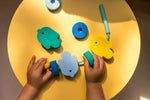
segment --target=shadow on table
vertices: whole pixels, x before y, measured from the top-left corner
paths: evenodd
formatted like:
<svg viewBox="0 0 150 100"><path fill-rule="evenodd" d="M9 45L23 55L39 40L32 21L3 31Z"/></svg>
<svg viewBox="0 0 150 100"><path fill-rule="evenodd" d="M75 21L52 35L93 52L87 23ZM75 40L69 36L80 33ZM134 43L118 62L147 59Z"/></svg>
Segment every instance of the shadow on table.
<svg viewBox="0 0 150 100"><path fill-rule="evenodd" d="M78 16L86 18L90 20L92 20L98 22L102 22L102 19L99 8L99 4L103 3L104 7L106 14L108 22L109 23L118 22L122 22L126 21L135 20L135 18L130 8L127 3L123 0L115 0L117 1L111 0L87 0L89 1L83 0L65 0L61 1L61 8L59 8L69 14Z"/></svg>

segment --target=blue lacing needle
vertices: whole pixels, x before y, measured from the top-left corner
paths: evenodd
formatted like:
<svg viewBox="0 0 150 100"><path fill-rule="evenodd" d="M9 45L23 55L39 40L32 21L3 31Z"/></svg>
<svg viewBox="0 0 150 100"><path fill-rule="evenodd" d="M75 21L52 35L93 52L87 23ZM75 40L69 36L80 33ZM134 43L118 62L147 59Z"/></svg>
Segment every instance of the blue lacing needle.
<svg viewBox="0 0 150 100"><path fill-rule="evenodd" d="M110 32L107 20L106 15L104 9L103 4L100 4L99 6L102 17L105 28L107 36L107 40L109 40L109 36L111 35L109 35L110 33Z"/></svg>

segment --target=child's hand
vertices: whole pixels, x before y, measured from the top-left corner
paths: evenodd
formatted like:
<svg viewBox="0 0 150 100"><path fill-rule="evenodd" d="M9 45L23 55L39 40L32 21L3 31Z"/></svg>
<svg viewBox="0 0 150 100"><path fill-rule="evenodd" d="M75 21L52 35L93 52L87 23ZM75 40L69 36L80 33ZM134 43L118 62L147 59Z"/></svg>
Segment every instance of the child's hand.
<svg viewBox="0 0 150 100"><path fill-rule="evenodd" d="M101 77L103 73L105 68L105 64L103 59L101 57L97 56L94 54L92 54L94 59L93 69L92 66L91 68L88 61L86 57L84 56L83 55L85 70L85 74L86 80L87 86L86 84L87 88L87 92L86 96L87 100L105 100L104 93L103 95L103 90L101 84L99 84L99 80Z"/></svg>
<svg viewBox="0 0 150 100"><path fill-rule="evenodd" d="M94 63L93 68L91 67L90 66L88 61L86 57L84 55L83 57L84 61L85 71L86 82L89 83L98 83L100 78L101 78L101 76L103 73L105 68L105 64L103 59L100 57L94 54L92 54L94 59Z"/></svg>
<svg viewBox="0 0 150 100"><path fill-rule="evenodd" d="M27 75L27 83L24 87L22 91L17 100L37 100L36 97L38 93L39 88L51 78L52 74L52 73L49 69L45 70L44 67L45 64L47 60L46 58L39 59L35 64L35 58L36 60L35 56L33 56L28 66Z"/></svg>
<svg viewBox="0 0 150 100"><path fill-rule="evenodd" d="M33 56L28 66L27 77L27 84L28 84L35 88L35 89L39 89L42 85L48 81L48 79L50 79L52 75L52 73L49 69L45 70L44 67L45 64L47 60L48 59L44 58L39 59L35 64L35 60L36 58L37 57Z"/></svg>

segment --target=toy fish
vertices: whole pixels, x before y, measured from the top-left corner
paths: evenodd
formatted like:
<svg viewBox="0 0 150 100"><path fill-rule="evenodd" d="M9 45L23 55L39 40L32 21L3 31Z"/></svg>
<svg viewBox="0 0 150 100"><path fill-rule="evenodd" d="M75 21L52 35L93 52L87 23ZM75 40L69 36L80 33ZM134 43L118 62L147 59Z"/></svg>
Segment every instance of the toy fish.
<svg viewBox="0 0 150 100"><path fill-rule="evenodd" d="M96 38L92 38L90 42L90 48L93 53L94 51L94 54L99 55L97 56L103 57L107 59L108 59L112 58L113 54L112 49L111 51L112 45L112 44L104 38L102 37L94 37Z"/></svg>
<svg viewBox="0 0 150 100"><path fill-rule="evenodd" d="M74 76L78 71L78 64L76 56L71 56L69 52L68 51L64 51L61 55L62 59L58 60L59 66L63 74L66 76L74 77Z"/></svg>
<svg viewBox="0 0 150 100"><path fill-rule="evenodd" d="M38 32L37 36L38 40L41 44L41 45L47 49L50 49L51 47L55 48L59 48L61 44L60 40L58 38L61 36L59 34L50 28L48 27L43 27L43 28L38 30Z"/></svg>

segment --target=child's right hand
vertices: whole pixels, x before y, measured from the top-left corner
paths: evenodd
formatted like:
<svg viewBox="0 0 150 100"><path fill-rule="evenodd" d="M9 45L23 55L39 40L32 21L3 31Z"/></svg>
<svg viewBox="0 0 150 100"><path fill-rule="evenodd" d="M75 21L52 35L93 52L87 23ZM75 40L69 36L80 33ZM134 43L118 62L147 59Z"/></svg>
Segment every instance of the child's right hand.
<svg viewBox="0 0 150 100"><path fill-rule="evenodd" d="M89 83L98 83L100 78L101 78L101 77L103 73L105 68L105 64L103 59L100 57L94 54L92 54L94 59L93 69L92 66L91 68L88 61L86 57L84 56L83 55L84 62L85 72L86 82Z"/></svg>
<svg viewBox="0 0 150 100"><path fill-rule="evenodd" d="M98 83L100 83L99 79L100 79L103 73L105 68L105 64L103 59L100 57L94 54L92 54L94 59L94 62L93 67L90 67L89 63L86 57L84 55L83 57L84 61L85 73L86 80L87 92L86 96L87 100L105 100L104 94L103 91L101 84Z"/></svg>

